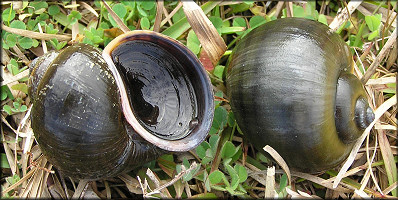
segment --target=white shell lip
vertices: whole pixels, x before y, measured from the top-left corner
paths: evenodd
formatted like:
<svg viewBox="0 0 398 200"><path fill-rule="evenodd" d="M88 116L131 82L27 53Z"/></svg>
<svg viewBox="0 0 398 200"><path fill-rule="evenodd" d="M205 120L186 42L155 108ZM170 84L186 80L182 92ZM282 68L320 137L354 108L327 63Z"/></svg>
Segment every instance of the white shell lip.
<svg viewBox="0 0 398 200"><path fill-rule="evenodd" d="M199 145L207 136L212 124L214 109L214 104L212 88L210 80L202 64L192 52L180 42L160 33L143 30L134 30L120 35L111 41L104 49L102 54L104 59L107 63L114 77L119 90L123 112L126 120L139 135L147 141L162 149L169 151L178 152L188 151ZM201 84L204 92L197 96L204 99L204 104L203 106L204 110L203 115L197 117L202 119L198 127L185 137L177 140L168 140L160 138L147 131L138 121L133 112L127 95L126 88L118 71L111 57L111 54L113 50L117 45L127 41L126 38L130 38L134 41L134 36L138 36L141 35L150 36L147 38L155 37L159 39L175 45L180 49L188 54L194 62L197 62L201 69L191 69L196 70L200 77L202 83Z"/></svg>

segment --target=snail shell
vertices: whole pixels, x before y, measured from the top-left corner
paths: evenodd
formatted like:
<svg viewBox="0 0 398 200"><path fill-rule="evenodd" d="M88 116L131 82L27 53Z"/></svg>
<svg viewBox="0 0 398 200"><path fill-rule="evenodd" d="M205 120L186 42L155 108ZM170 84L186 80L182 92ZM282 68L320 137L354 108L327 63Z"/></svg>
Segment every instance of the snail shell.
<svg viewBox="0 0 398 200"><path fill-rule="evenodd" d="M226 74L227 91L237 122L242 130L254 147L266 154L262 149L266 145L273 147L285 160L289 167L300 171L313 172L332 168L343 162L351 150L354 143L364 130L374 119L374 115L366 100L365 91L360 81L352 74L353 62L349 48L339 36L331 31L327 26L315 21L299 18L286 18L272 21L260 26L253 30L241 40L234 50L230 58Z"/></svg>
<svg viewBox="0 0 398 200"><path fill-rule="evenodd" d="M31 118L33 130L37 141L50 162L66 175L73 177L88 179L96 179L115 176L147 162L168 151L182 152L193 149L204 140L212 124L213 112L213 97L211 84L201 63L190 50L177 41L161 34L149 31L132 31L119 36L109 43L102 52L97 48L84 44L71 46L58 53L50 53L32 62L30 84L30 93L33 103Z"/></svg>

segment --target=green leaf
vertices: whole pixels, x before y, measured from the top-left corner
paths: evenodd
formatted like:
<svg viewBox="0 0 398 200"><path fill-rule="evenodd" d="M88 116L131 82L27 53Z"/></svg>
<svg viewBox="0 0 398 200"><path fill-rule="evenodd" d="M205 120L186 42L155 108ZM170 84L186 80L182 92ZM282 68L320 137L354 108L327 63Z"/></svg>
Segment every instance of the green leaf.
<svg viewBox="0 0 398 200"><path fill-rule="evenodd" d="M115 4L112 8L112 10L122 19L124 18L127 13L127 9L126 8L123 4L119 3Z"/></svg>
<svg viewBox="0 0 398 200"><path fill-rule="evenodd" d="M155 7L156 2L154 1L142 1L140 4L140 6L144 9L149 11L150 10Z"/></svg>
<svg viewBox="0 0 398 200"><path fill-rule="evenodd" d="M213 158L215 154L216 153L218 144L220 137L217 135L212 135L211 137L210 135L209 141L210 149L212 153Z"/></svg>
<svg viewBox="0 0 398 200"><path fill-rule="evenodd" d="M235 124L235 120L234 113L233 112L229 112L228 115L227 122L230 127L233 127Z"/></svg>
<svg viewBox="0 0 398 200"><path fill-rule="evenodd" d="M143 17L142 19L141 17L141 28L144 30L149 30L150 26L151 26L150 23L149 19L147 17Z"/></svg>
<svg viewBox="0 0 398 200"><path fill-rule="evenodd" d="M18 109L22 106L21 105L18 101L14 101L13 104L13 105L16 110L20 110Z"/></svg>
<svg viewBox="0 0 398 200"><path fill-rule="evenodd" d="M209 193L202 193L191 196L190 198L195 199L218 199L217 195L216 195L213 193L207 192Z"/></svg>
<svg viewBox="0 0 398 200"><path fill-rule="evenodd" d="M19 112L23 112L27 111L27 106L26 105L22 105L19 110L21 111Z"/></svg>
<svg viewBox="0 0 398 200"><path fill-rule="evenodd" d="M30 6L34 7L35 10L38 10L43 8L47 8L48 6L47 2L43 1L33 1L35 2L30 2Z"/></svg>
<svg viewBox="0 0 398 200"><path fill-rule="evenodd" d="M211 150L212 149L207 149L206 152L206 156L202 159L201 163L204 165L208 164L210 162L214 159L214 156L211 154L213 154Z"/></svg>
<svg viewBox="0 0 398 200"><path fill-rule="evenodd" d="M12 176L6 178L6 181L11 185L12 185L19 181L20 179L20 177L16 174Z"/></svg>
<svg viewBox="0 0 398 200"><path fill-rule="evenodd" d="M260 152L256 154L256 158L262 162L267 163L271 162L270 161L268 158L261 153Z"/></svg>
<svg viewBox="0 0 398 200"><path fill-rule="evenodd" d="M12 9L10 8L5 9L2 13L2 21L7 22L8 22L12 21L15 17L16 12Z"/></svg>
<svg viewBox="0 0 398 200"><path fill-rule="evenodd" d="M203 175L204 179L205 187L207 191L211 191L210 181L208 177L208 174L206 170L205 169Z"/></svg>
<svg viewBox="0 0 398 200"><path fill-rule="evenodd" d="M1 44L4 50L5 49L9 49L10 48L4 39L2 37L1 43L3 44Z"/></svg>
<svg viewBox="0 0 398 200"><path fill-rule="evenodd" d="M244 168L242 165L236 164L234 167L234 168L237 173L239 177L239 182L241 183L245 181L246 181L246 180L248 176L245 166Z"/></svg>
<svg viewBox="0 0 398 200"><path fill-rule="evenodd" d="M225 66L219 65L217 65L214 69L213 74L217 77L221 79L222 79L223 71L224 73Z"/></svg>
<svg viewBox="0 0 398 200"><path fill-rule="evenodd" d="M186 181L192 180L191 179L195 176L193 175L197 174L200 169L200 165L196 165L198 166L196 168L192 170L188 173L183 176L183 180ZM185 168L188 169L190 167L189 164L188 167Z"/></svg>
<svg viewBox="0 0 398 200"><path fill-rule="evenodd" d="M193 53L197 55L200 51L200 43L197 37L197 36L193 30L190 30L187 37L187 46Z"/></svg>
<svg viewBox="0 0 398 200"><path fill-rule="evenodd" d="M379 30L377 30L373 31L370 35L369 33L368 40L372 40L377 37L379 36Z"/></svg>
<svg viewBox="0 0 398 200"><path fill-rule="evenodd" d="M26 30L26 26L24 22L17 20L15 20L11 22L10 27L13 28Z"/></svg>
<svg viewBox="0 0 398 200"><path fill-rule="evenodd" d="M34 39L32 39L32 43L33 41L32 46L33 47L37 47L39 44L38 40Z"/></svg>
<svg viewBox="0 0 398 200"><path fill-rule="evenodd" d="M136 4L136 2L134 1L122 1L120 2L128 8L133 9L134 9Z"/></svg>
<svg viewBox="0 0 398 200"><path fill-rule="evenodd" d="M239 183L239 178L238 173L234 170L236 169L232 168L229 164L225 164L224 162L224 166L227 170L231 178L231 184L230 189L234 190L238 187Z"/></svg>
<svg viewBox="0 0 398 200"><path fill-rule="evenodd" d="M11 58L9 64L7 64L7 68L9 72L10 71L12 75L15 75L19 73L19 70L17 61L13 58Z"/></svg>
<svg viewBox="0 0 398 200"><path fill-rule="evenodd" d="M220 17L212 16L210 17L209 18L209 19L212 23L216 29L218 29L222 27L223 22L221 18Z"/></svg>
<svg viewBox="0 0 398 200"><path fill-rule="evenodd" d="M82 16L81 16L80 12L79 12L75 10L74 10L68 15L67 16L67 20L68 20L70 25L76 24L75 23L79 20L80 20Z"/></svg>
<svg viewBox="0 0 398 200"><path fill-rule="evenodd" d="M5 100L8 96L12 101L14 98L12 94L11 91L7 85L4 85L0 87L1 91L0 89L1 93L1 101Z"/></svg>
<svg viewBox="0 0 398 200"><path fill-rule="evenodd" d="M219 91L215 92L214 96L216 96L222 98L223 98L223 94L222 91ZM214 101L215 103L215 107L218 107L219 105L222 101Z"/></svg>
<svg viewBox="0 0 398 200"><path fill-rule="evenodd" d="M12 113L11 108L9 105L4 105L3 107L3 111L5 111L8 115L12 115L13 111Z"/></svg>
<svg viewBox="0 0 398 200"><path fill-rule="evenodd" d="M279 192L282 192L285 188L286 187L288 182L287 175L285 174L283 174L280 179L279 184Z"/></svg>
<svg viewBox="0 0 398 200"><path fill-rule="evenodd" d="M217 170L214 171L210 174L208 178L209 178L210 184L214 185L215 184L220 183L225 177L225 176L221 171Z"/></svg>
<svg viewBox="0 0 398 200"><path fill-rule="evenodd" d="M263 24L267 22L266 21L264 17L260 16L256 16L252 17L249 21L249 24L251 28L253 28L258 27L258 26Z"/></svg>
<svg viewBox="0 0 398 200"><path fill-rule="evenodd" d="M41 13L39 17L37 19L41 22L46 23L44 21L48 19L49 19L49 15L46 13Z"/></svg>
<svg viewBox="0 0 398 200"><path fill-rule="evenodd" d="M8 161L8 160L5 153L0 153L1 159L1 168L5 169L9 169L10 167Z"/></svg>
<svg viewBox="0 0 398 200"><path fill-rule="evenodd" d="M206 150L211 146L205 141L203 142L197 147L195 151L199 158L203 159L206 155Z"/></svg>
<svg viewBox="0 0 398 200"><path fill-rule="evenodd" d="M306 14L304 8L300 6L298 6L294 4L293 5L293 16L296 17L306 17ZM286 12L286 9L283 10Z"/></svg>
<svg viewBox="0 0 398 200"><path fill-rule="evenodd" d="M245 11L249 9L253 3L250 4L246 3L242 3L238 4L234 4L229 6L232 8L232 12L235 13L241 12Z"/></svg>
<svg viewBox="0 0 398 200"><path fill-rule="evenodd" d="M368 25L370 31L374 32L375 31L379 29L381 22L382 15L380 14L375 14L377 15L365 16L365 17L366 24Z"/></svg>
<svg viewBox="0 0 398 200"><path fill-rule="evenodd" d="M25 49L30 49L33 45L33 40L30 38L26 37L22 37L18 42L21 47Z"/></svg>
<svg viewBox="0 0 398 200"><path fill-rule="evenodd" d="M24 83L19 83L14 85L13 86L12 84L11 89L20 91L26 94L28 93L28 86Z"/></svg>
<svg viewBox="0 0 398 200"><path fill-rule="evenodd" d="M236 17L238 18L234 18L233 21L233 26L236 27L246 27L246 23L245 19L241 17Z"/></svg>
<svg viewBox="0 0 398 200"><path fill-rule="evenodd" d="M318 21L326 25L328 25L327 20L325 15L321 14L320 14L318 18Z"/></svg>
<svg viewBox="0 0 398 200"><path fill-rule="evenodd" d="M14 47L16 45L17 41L17 35L13 34L8 34L6 38L6 41L5 41L9 47Z"/></svg>
<svg viewBox="0 0 398 200"><path fill-rule="evenodd" d="M29 20L27 23L27 29L30 30L34 30L35 27L38 27L36 26L38 22L38 20L36 19L34 20Z"/></svg>
<svg viewBox="0 0 398 200"><path fill-rule="evenodd" d="M140 6L137 6L137 10L139 14L143 17L148 17L148 15L144 9Z"/></svg>
<svg viewBox="0 0 398 200"><path fill-rule="evenodd" d="M247 28L244 27L221 27L220 29L220 33L223 34L231 34L235 33L242 32Z"/></svg>
<svg viewBox="0 0 398 200"><path fill-rule="evenodd" d="M60 11L60 7L59 9L58 5L51 5L50 7L49 5L48 11L49 15L55 15L59 13Z"/></svg>
<svg viewBox="0 0 398 200"><path fill-rule="evenodd" d="M214 114L213 123L211 129L210 134L214 134L221 130L223 130L225 125L226 125L227 121L227 117L228 113L224 107L220 106L214 110Z"/></svg>
<svg viewBox="0 0 398 200"><path fill-rule="evenodd" d="M221 150L221 158L225 159L230 158L235 154L237 149L236 148L232 142L228 141L226 141L223 146Z"/></svg>

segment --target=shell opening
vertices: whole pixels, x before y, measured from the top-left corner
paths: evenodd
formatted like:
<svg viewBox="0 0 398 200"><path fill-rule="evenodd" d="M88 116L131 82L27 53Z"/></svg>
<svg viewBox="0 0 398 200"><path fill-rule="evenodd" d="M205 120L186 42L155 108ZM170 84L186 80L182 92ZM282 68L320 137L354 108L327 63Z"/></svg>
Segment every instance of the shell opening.
<svg viewBox="0 0 398 200"><path fill-rule="evenodd" d="M200 62L191 51L177 41L161 34L149 31L131 31L116 38L103 50L103 56L110 68L118 85L122 101L123 112L126 119L136 132L146 140L165 150L174 151L186 151L195 147L203 141L211 127L213 112L213 97L210 82Z"/></svg>

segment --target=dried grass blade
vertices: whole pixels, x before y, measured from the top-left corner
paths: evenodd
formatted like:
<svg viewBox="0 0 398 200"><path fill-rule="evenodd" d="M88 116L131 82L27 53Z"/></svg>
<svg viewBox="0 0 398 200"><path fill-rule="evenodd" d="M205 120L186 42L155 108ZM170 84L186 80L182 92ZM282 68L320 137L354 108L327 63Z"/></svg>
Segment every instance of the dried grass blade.
<svg viewBox="0 0 398 200"><path fill-rule="evenodd" d="M212 23L207 17L203 11L195 2L191 1L183 1L183 9L189 23L196 34L204 50L210 58L214 66L215 66L221 57L227 49L227 47L222 37L221 37Z"/></svg>
<svg viewBox="0 0 398 200"><path fill-rule="evenodd" d="M155 194L160 193L160 191L166 188L171 185L172 185L177 181L182 178L185 174L190 172L192 170L197 168L197 163L195 162L193 162L188 170L183 170L178 174L170 181L163 185L155 189L151 192L149 193L145 193L144 191L144 198L147 197L151 197L151 195ZM139 180L140 182L140 179Z"/></svg>
<svg viewBox="0 0 398 200"><path fill-rule="evenodd" d="M162 0L157 0L156 10L156 14L155 21L153 26L153 28L154 26L153 31L158 32L159 32L160 28L161 20L162 20L162 16L164 5L164 1Z"/></svg>
<svg viewBox="0 0 398 200"><path fill-rule="evenodd" d="M298 190L298 192L296 192L288 188L286 188L287 193L292 196L292 199L300 199L309 198L313 198L312 196L306 193L302 192ZM299 192L301 193L298 193Z"/></svg>
<svg viewBox="0 0 398 200"><path fill-rule="evenodd" d="M350 1L347 6L347 8L343 8L338 15L334 18L332 22L329 26L332 31L336 31L349 17L356 9L362 2L362 0L360 1ZM348 12L347 10L348 8Z"/></svg>
<svg viewBox="0 0 398 200"><path fill-rule="evenodd" d="M267 172L266 179L265 192L264 197L267 198L273 198L277 197L277 194L275 190L275 168L273 165L272 167L268 167Z"/></svg>
<svg viewBox="0 0 398 200"><path fill-rule="evenodd" d="M35 198L40 197L41 194L40 189L41 184L44 180L45 176L45 171L39 168L44 168L47 163L47 159L44 157L42 157L41 161L40 159L40 164L38 169L39 169L33 178L32 185L32 187L29 193L29 196Z"/></svg>
<svg viewBox="0 0 398 200"><path fill-rule="evenodd" d="M4 74L5 76L3 69L2 72L2 77L5 79L1 82L1 86L10 84L11 83L15 82L21 79L29 76L29 70L25 70L22 72L21 72L14 76L7 76L7 78L4 77Z"/></svg>
<svg viewBox="0 0 398 200"><path fill-rule="evenodd" d="M370 78L375 72L377 68L389 51L388 51L393 45L397 38L397 31L395 28L394 30L390 37L379 53L376 58L372 63L361 79L362 83L364 84L368 83L367 82Z"/></svg>
<svg viewBox="0 0 398 200"><path fill-rule="evenodd" d="M111 199L111 192L108 181L105 180L104 183L106 193L106 197L107 199Z"/></svg>
<svg viewBox="0 0 398 200"><path fill-rule="evenodd" d="M165 15L165 20L164 18L160 25L161 26L162 26L167 22L169 22L170 26L172 25L171 19L177 12L182 6L182 2L180 1L178 5L175 7L171 13L167 15L167 13L166 15L167 11L166 9L164 13Z"/></svg>
<svg viewBox="0 0 398 200"><path fill-rule="evenodd" d="M385 84L394 83L396 82L396 78L394 77L385 77L383 78L373 79L369 79L366 84L367 85L381 85Z"/></svg>
<svg viewBox="0 0 398 200"><path fill-rule="evenodd" d="M15 163L16 163L15 157L11 149L8 145L4 136L4 134L3 130L1 130L1 138L3 146L6 156L8 162L11 169L13 175L15 175L17 172L17 167ZM2 127L0 128L2 129ZM2 117L3 119L3 116Z"/></svg>
<svg viewBox="0 0 398 200"><path fill-rule="evenodd" d="M72 40L75 41L77 36L79 32L79 23L74 23L72 26ZM72 6L75 6L71 9L74 11L77 11L77 7L78 5L76 4L76 0L72 0Z"/></svg>
<svg viewBox="0 0 398 200"><path fill-rule="evenodd" d="M270 146L268 145L267 145L262 149L271 155L275 160L282 168L285 171L288 178L289 185L291 185L291 174L289 169L286 163L283 158L279 155L279 153Z"/></svg>
<svg viewBox="0 0 398 200"><path fill-rule="evenodd" d="M35 168L33 169L27 173L27 174L14 184L7 188L2 191L1 192L1 196L3 196L7 193L14 189L15 189L24 182L32 176L37 169L38 168Z"/></svg>
<svg viewBox="0 0 398 200"><path fill-rule="evenodd" d="M377 123L379 124L375 124L375 129L392 130L397 130L397 127L392 125L384 125Z"/></svg>
<svg viewBox="0 0 398 200"><path fill-rule="evenodd" d="M136 194L142 194L142 191L140 187L140 183L135 179L127 174L123 174L118 176L126 185L129 191Z"/></svg>
<svg viewBox="0 0 398 200"><path fill-rule="evenodd" d="M83 180L85 179L81 180L80 180L78 185L72 197L72 199L76 199L80 198L84 190L88 185L88 180Z"/></svg>
<svg viewBox="0 0 398 200"><path fill-rule="evenodd" d="M356 194L362 198L368 199L371 197L367 195L364 191L356 190L354 191L355 193Z"/></svg>
<svg viewBox="0 0 398 200"><path fill-rule="evenodd" d="M129 32L130 30L123 22L119 17L110 7L106 2L105 0L102 0L103 3L106 8L119 27L124 33Z"/></svg>
<svg viewBox="0 0 398 200"><path fill-rule="evenodd" d="M95 9L85 2L83 1L78 1L78 5L79 4L92 13L97 17L99 17L98 13L95 11Z"/></svg>
<svg viewBox="0 0 398 200"><path fill-rule="evenodd" d="M384 194L387 194L392 191L397 189L398 185L398 182L396 182L392 184L383 191Z"/></svg>
<svg viewBox="0 0 398 200"><path fill-rule="evenodd" d="M72 37L69 35L60 35L54 34L40 33L32 31L19 29L13 28L6 26L3 24L1 24L1 29L10 33L16 34L18 35L27 37L35 39L43 40L47 40L56 39L60 41L67 41L71 40Z"/></svg>
<svg viewBox="0 0 398 200"><path fill-rule="evenodd" d="M377 130L378 134L377 134L380 145L380 148L383 160L384 160L384 164L386 171L387 176L389 185L391 185L397 182L397 169L396 165L394 161L394 156L391 149L388 138L386 136L384 131L382 130ZM396 190L392 190L392 196L398 197L397 196L397 192Z"/></svg>
<svg viewBox="0 0 398 200"><path fill-rule="evenodd" d="M46 54L48 52L47 47L45 40L41 40L42 44L43 53ZM40 33L44 33L43 32L40 24L38 24L38 28Z"/></svg>
<svg viewBox="0 0 398 200"><path fill-rule="evenodd" d="M396 96L395 94L394 96L389 99L380 106L379 107L375 112L375 118L373 122L368 126L360 137L355 144L350 154L346 160L346 161L340 170L333 184L333 188L336 188L339 183L344 176L348 169L352 164L358 151L364 140L370 132L370 131L376 122L391 106L395 105L397 101Z"/></svg>
<svg viewBox="0 0 398 200"><path fill-rule="evenodd" d="M381 194L382 192L374 175L372 168L372 164L374 161L376 154L377 151L375 150L373 152L372 158L369 158L370 153L369 152L369 134L367 135L366 148L365 146L366 150L367 166L368 167L367 170L372 178L376 187L379 191ZM360 191L362 191L365 189L368 180L364 181L363 181L362 185L361 183ZM376 149L378 145L378 141L376 137L375 143L374 150L375 148Z"/></svg>
<svg viewBox="0 0 398 200"><path fill-rule="evenodd" d="M164 34L170 37L175 39L179 37L191 27L189 23L188 22L186 17L184 17L163 31L161 32ZM221 2L219 1L209 1L201 5L201 7L205 14L208 13Z"/></svg>
<svg viewBox="0 0 398 200"><path fill-rule="evenodd" d="M347 189L343 187L339 186L337 188L333 188L333 186L331 183L324 179L310 174L299 172L293 171L291 172L293 176L297 176L298 177L303 178L312 182L333 190L335 191L347 193L351 191L352 190Z"/></svg>
<svg viewBox="0 0 398 200"><path fill-rule="evenodd" d="M184 186L185 188L186 193L188 198L191 198L192 196L191 190L188 183L189 182L185 182Z"/></svg>

